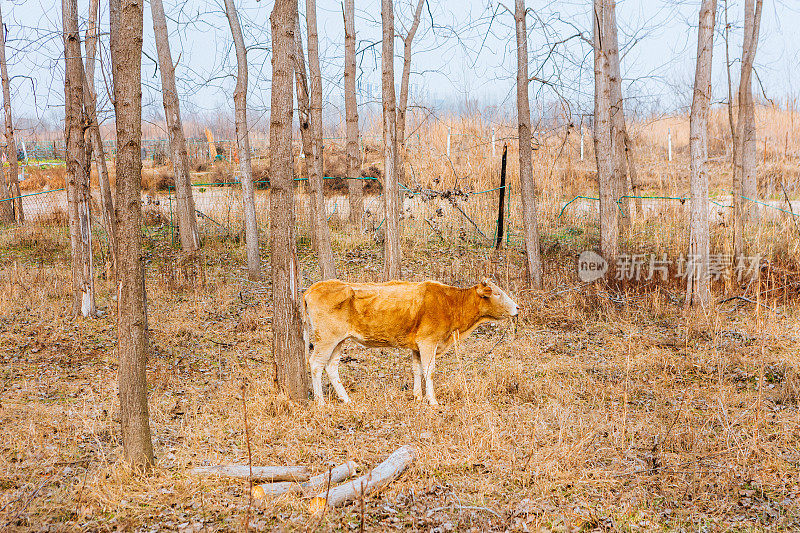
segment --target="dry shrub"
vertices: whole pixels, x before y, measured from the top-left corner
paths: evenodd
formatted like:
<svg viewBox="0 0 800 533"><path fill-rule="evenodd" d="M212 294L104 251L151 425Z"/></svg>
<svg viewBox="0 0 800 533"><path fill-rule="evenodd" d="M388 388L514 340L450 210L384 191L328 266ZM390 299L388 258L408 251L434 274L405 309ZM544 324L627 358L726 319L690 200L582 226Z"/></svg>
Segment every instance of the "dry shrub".
<svg viewBox="0 0 800 533"><path fill-rule="evenodd" d="M267 319L269 308L268 304L259 304L259 305L245 309L240 315L239 322L236 327L236 330L240 332L252 332L262 330L269 328L269 322Z"/></svg>
<svg viewBox="0 0 800 533"><path fill-rule="evenodd" d="M49 221L37 220L37 225L27 224L22 226L9 233L11 239L5 243L6 249L24 256L37 262L43 262L50 263L58 260L69 254L69 247L68 234L64 232L54 231L51 226L56 225ZM59 210L59 214L63 217L63 221L57 225L67 224L66 214Z"/></svg>
<svg viewBox="0 0 800 533"><path fill-rule="evenodd" d="M784 161L776 161L767 164L759 174L759 186L760 190L774 191L783 200L782 184L786 186L787 192L790 196L796 195L800 184L800 166Z"/></svg>
<svg viewBox="0 0 800 533"><path fill-rule="evenodd" d="M780 381L771 397L776 404L787 406L800 404L800 372L793 366L787 366L783 371L782 379Z"/></svg>
<svg viewBox="0 0 800 533"><path fill-rule="evenodd" d="M174 189L175 183L173 170L168 166L162 166L162 167L142 169L142 189L155 192L156 191L164 191Z"/></svg>
<svg viewBox="0 0 800 533"><path fill-rule="evenodd" d="M199 290L205 287L206 281L203 255L200 251L188 252L183 252L161 244L157 249L156 254L159 274L157 279L171 292L183 291L192 289ZM187 330L179 330L179 334L185 334Z"/></svg>
<svg viewBox="0 0 800 533"><path fill-rule="evenodd" d="M65 188L66 167L62 166L44 166L40 167L34 166L27 166L25 170L26 179L20 183L21 190L25 192L35 192L49 189L50 190Z"/></svg>
<svg viewBox="0 0 800 533"><path fill-rule="evenodd" d="M69 224L69 218L67 213L60 207L56 207L43 215L39 215L36 219L37 224L45 226L63 226Z"/></svg>

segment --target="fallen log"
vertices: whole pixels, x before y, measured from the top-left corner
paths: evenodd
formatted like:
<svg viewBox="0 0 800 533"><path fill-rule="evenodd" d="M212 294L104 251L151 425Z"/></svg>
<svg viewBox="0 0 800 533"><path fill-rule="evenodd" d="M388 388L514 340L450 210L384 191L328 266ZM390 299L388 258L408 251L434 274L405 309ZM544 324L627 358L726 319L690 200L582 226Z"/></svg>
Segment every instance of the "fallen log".
<svg viewBox="0 0 800 533"><path fill-rule="evenodd" d="M311 500L309 505L312 512L316 512L325 508L326 505L331 508L381 489L399 476L417 457L417 449L410 445L404 445L399 448L375 468L365 475L332 488L328 491L321 492Z"/></svg>
<svg viewBox="0 0 800 533"><path fill-rule="evenodd" d="M306 496L311 496L322 490L325 490L330 481L331 486L350 477L355 474L358 465L353 461L349 461L321 474L311 477L308 481L300 482L290 482L288 481L255 485L252 491L253 497L257 499L262 499L267 496L275 496L289 492L300 493Z"/></svg>
<svg viewBox="0 0 800 533"><path fill-rule="evenodd" d="M262 481L307 481L310 477L310 473L307 467L303 466L252 466L252 479ZM208 466L195 467L191 471L192 474L203 475L213 475L227 477L247 479L251 474L251 467L247 465L214 465Z"/></svg>

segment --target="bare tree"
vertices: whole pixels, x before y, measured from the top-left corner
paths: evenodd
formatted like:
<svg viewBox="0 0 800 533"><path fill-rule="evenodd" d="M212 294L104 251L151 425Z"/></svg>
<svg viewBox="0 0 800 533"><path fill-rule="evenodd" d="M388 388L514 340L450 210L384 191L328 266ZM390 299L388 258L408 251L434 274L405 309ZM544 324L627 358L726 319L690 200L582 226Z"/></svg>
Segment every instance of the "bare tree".
<svg viewBox="0 0 800 533"><path fill-rule="evenodd" d="M272 34L272 79L270 125L270 155L272 172L271 189L271 255L273 298L273 353L276 370L275 374L277 387L295 401L306 401L309 391L309 383L301 331L302 324L299 303L300 281L296 254L292 149L292 75L295 59L295 33L297 22L297 0L276 0L270 18Z"/></svg>
<svg viewBox="0 0 800 533"><path fill-rule="evenodd" d="M232 34L237 58L237 83L234 92L235 119L236 137L239 154L244 212L244 219L248 274L250 280L261 280L261 269L258 239L258 230L256 218L249 132L247 118L247 100L248 78L247 53L237 12L233 0L225 0L225 8Z"/></svg>
<svg viewBox="0 0 800 533"><path fill-rule="evenodd" d="M757 49L763 0L745 0L744 35L742 49L741 70L738 99L739 105L735 139L733 187L734 223L734 255L739 258L744 252L743 234L745 222L755 217L756 210L752 202L746 201L744 197L753 199L757 196L756 147L754 115L754 105L751 85L753 65Z"/></svg>
<svg viewBox="0 0 800 533"><path fill-rule="evenodd" d="M686 299L687 305L707 305L711 297L709 279L710 234L708 214L709 202L709 182L707 169L708 149L708 119L712 92L711 81L714 28L715 24L716 0L703 0L700 11L698 30L697 58L694 88L690 119L690 177L691 200L689 257L692 265L687 280Z"/></svg>
<svg viewBox="0 0 800 533"><path fill-rule="evenodd" d="M359 232L363 230L362 226L363 206L363 181L361 177L361 159L359 147L359 137L358 112L356 92L356 42L354 18L354 0L343 0L343 10L345 41L344 90L345 96L347 169L350 210L350 222L358 226Z"/></svg>
<svg viewBox="0 0 800 533"><path fill-rule="evenodd" d="M19 171L16 145L14 137L14 131L10 95L10 80L8 75L5 46L6 38L6 31L0 11L0 77L2 81L3 101L5 120L6 154L9 164L9 178L7 182L7 192L8 196L17 198L15 200L3 202L6 206L13 206L14 213L9 218L13 219L15 215L17 222L24 222L24 215L18 176ZM0 181L4 181L1 174Z"/></svg>
<svg viewBox="0 0 800 533"><path fill-rule="evenodd" d="M83 83L83 62L78 29L77 0L62 0L63 35L65 50L65 119L67 187L73 282L73 311L74 315L92 316L96 314L95 303L90 209L88 163L83 126L84 122L83 103L84 98Z"/></svg>
<svg viewBox="0 0 800 533"><path fill-rule="evenodd" d="M158 59L161 75L163 104L166 118L167 130L174 172L176 195L176 207L181 245L184 250L189 251L198 250L200 244L194 200L192 195L188 155L181 119L179 102L175 80L175 72L170 49L168 33L162 0L151 0L151 9Z"/></svg>
<svg viewBox="0 0 800 533"><path fill-rule="evenodd" d="M87 146L87 152L93 152L98 176L100 195L101 218L106 231L107 239L107 254L112 272L116 272L115 250L116 228L114 217L114 209L104 149L100 132L96 109L96 95L94 82L95 72L95 63L98 34L99 0L90 0L90 13L85 42L86 56L84 75L84 106L88 123L85 139Z"/></svg>
<svg viewBox="0 0 800 533"><path fill-rule="evenodd" d="M539 236L537 224L537 202L532 163L530 112L528 89L528 53L527 42L526 9L524 0L515 0L515 19L517 54L517 99L520 181L523 212L524 237L526 252L526 270L528 279L531 285L536 288L542 288L542 266L540 254Z"/></svg>
<svg viewBox="0 0 800 533"><path fill-rule="evenodd" d="M607 24L608 32L608 58L610 70L611 100L611 120L615 136L615 143L614 164L616 171L615 194L618 199L621 211L619 221L624 226L628 226L630 222L630 199L631 191L634 185L631 179L635 173L635 169L630 169L634 164L633 154L627 131L625 116L618 38L618 32L616 18L616 0L609 0L606 9L606 14L609 19Z"/></svg>
<svg viewBox="0 0 800 533"><path fill-rule="evenodd" d="M381 6L382 28L382 97L383 115L384 175L385 236L384 243L384 277L388 280L401 278L402 253L400 243L400 203L397 166L398 162L397 129L396 102L394 80L394 17L392 0L382 0Z"/></svg>
<svg viewBox="0 0 800 533"><path fill-rule="evenodd" d="M600 207L601 253L609 265L609 273L613 272L618 252L618 210L615 192L615 169L614 160L616 136L611 121L611 97L610 68L607 49L608 43L608 0L594 0L593 21L594 71L595 86L594 107L594 145L597 165Z"/></svg>
<svg viewBox="0 0 800 533"><path fill-rule="evenodd" d="M322 83L316 15L316 0L306 0L306 16L308 39L308 56L311 136L312 159L306 159L312 194L312 213L314 241L320 267L322 279L336 278L335 262L331 246L331 237L326 214L324 192L323 138L322 109Z"/></svg>
<svg viewBox="0 0 800 533"><path fill-rule="evenodd" d="M405 144L406 115L407 111L409 91L409 84L411 65L412 44L420 23L422 10L426 0L418 0L411 25L406 35L403 39L404 44L403 67L401 76L401 80L399 100L397 104L397 142L400 148L398 155L398 170L401 180L404 176Z"/></svg>
<svg viewBox="0 0 800 533"><path fill-rule="evenodd" d="M112 77L118 148L116 162L117 271L118 289L117 332L119 367L118 379L123 448L126 460L137 468L150 468L154 462L147 398L146 365L147 360L144 270L141 255L141 97L141 58L143 34L143 3L139 0L110 0Z"/></svg>

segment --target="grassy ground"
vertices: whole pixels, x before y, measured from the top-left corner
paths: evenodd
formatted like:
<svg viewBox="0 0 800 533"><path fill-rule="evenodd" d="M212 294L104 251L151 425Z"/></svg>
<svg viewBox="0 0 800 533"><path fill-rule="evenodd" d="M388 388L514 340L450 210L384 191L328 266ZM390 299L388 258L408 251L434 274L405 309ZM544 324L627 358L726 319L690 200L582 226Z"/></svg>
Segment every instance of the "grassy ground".
<svg viewBox="0 0 800 533"><path fill-rule="evenodd" d="M121 462L116 375L114 308L104 279L97 279L101 317L91 321L71 318L67 234L61 226L7 230L0 235L0 531L206 531L251 530L590 531L747 531L800 529L800 312L784 278L763 301L778 314L740 300L688 315L678 305L681 286L626 286L619 293L577 284L573 270L575 250L546 234L547 288L542 293L523 290L520 255L515 249L499 256L475 246L423 246L406 241L406 277L467 285L489 273L525 307L518 321L484 326L437 361L436 386L440 409L413 401L408 353L347 347L341 377L353 401L348 407L337 402L327 388L330 406L293 405L275 393L272 375L270 286L245 281L243 248L231 242L206 242L201 277L162 242L148 242L146 253L151 348L148 366L151 419L158 463L151 476L132 473ZM364 501L316 517L308 512L308 501L295 496L250 501L246 482L193 477L189 468L208 463L248 463L248 448L254 465L303 464L318 473L349 458L371 468L401 444L416 444L421 457L396 483ZM381 248L371 240L335 234L341 276L354 280L378 279L381 269ZM307 286L316 271L307 247L300 246ZM251 436L245 437L245 405Z"/></svg>

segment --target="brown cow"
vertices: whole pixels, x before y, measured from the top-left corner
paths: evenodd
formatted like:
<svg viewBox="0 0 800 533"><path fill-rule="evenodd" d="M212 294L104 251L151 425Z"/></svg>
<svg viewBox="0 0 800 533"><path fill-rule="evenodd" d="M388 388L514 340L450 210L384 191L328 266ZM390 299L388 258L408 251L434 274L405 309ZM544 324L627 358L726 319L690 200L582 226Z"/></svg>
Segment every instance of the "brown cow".
<svg viewBox="0 0 800 533"><path fill-rule="evenodd" d="M327 371L332 385L340 399L347 404L350 400L339 378L338 367L342 343L350 338L366 347L391 347L406 348L412 350L412 368L414 376L414 397L422 399L421 376L425 375L427 400L433 405L438 405L432 382L436 354L442 354L448 350L456 335L463 339L482 323L518 315L518 306L505 292L487 278L479 284L465 289L448 286L435 281L413 282L393 281L385 283L350 283L339 280L322 281L313 285L305 292L303 300L304 336L307 357L311 369L314 397L318 404L324 405L321 380L323 369Z"/></svg>

